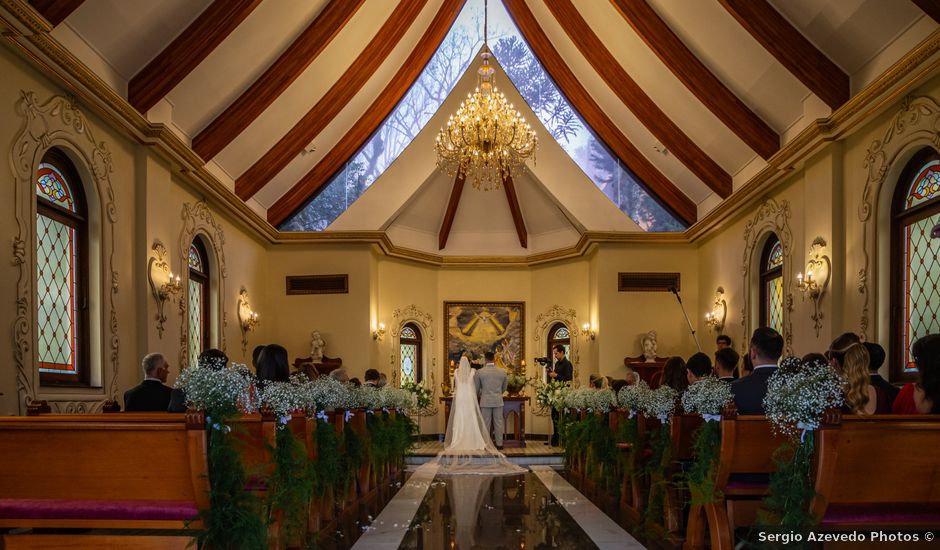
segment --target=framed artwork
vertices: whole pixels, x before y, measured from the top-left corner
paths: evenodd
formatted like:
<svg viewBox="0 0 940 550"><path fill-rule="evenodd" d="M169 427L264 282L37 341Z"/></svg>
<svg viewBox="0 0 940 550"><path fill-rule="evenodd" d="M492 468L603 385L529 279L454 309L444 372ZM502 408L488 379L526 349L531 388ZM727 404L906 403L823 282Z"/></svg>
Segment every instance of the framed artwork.
<svg viewBox="0 0 940 550"><path fill-rule="evenodd" d="M518 366L525 357L525 309L524 302L444 302L444 341L446 364L453 360L456 364L464 351L468 351L472 356L472 361L482 362L485 351L494 351L496 366L507 368Z"/></svg>

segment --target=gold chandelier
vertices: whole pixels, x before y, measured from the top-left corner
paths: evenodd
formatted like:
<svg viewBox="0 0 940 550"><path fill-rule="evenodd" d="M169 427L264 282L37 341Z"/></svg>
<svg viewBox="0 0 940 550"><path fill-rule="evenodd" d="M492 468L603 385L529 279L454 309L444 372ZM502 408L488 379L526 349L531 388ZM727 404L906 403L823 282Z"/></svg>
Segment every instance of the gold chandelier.
<svg viewBox="0 0 940 550"><path fill-rule="evenodd" d="M461 104L456 113L448 119L446 126L440 129L436 142L437 164L448 175L455 176L459 173L476 188L484 190L498 189L503 178L517 173L525 167L524 160L533 155L538 142L535 133L522 116L494 85L494 68L489 65L491 55L486 42L486 15L485 11L484 30L484 46L481 56L483 63L478 72L478 86Z"/></svg>

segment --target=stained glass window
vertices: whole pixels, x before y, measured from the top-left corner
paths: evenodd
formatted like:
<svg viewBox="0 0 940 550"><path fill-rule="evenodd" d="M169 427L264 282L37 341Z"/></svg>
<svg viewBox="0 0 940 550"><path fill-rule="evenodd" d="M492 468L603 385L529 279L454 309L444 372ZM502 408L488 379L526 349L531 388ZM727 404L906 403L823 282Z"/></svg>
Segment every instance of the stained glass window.
<svg viewBox="0 0 940 550"><path fill-rule="evenodd" d="M191 245L189 252L188 260L189 268L202 272L204 271L202 259L198 250L197 250L195 245Z"/></svg>
<svg viewBox="0 0 940 550"><path fill-rule="evenodd" d="M421 360L421 333L414 324L408 323L401 329L400 336L400 377L402 382L408 381L415 382L421 382L421 376L420 370Z"/></svg>
<svg viewBox="0 0 940 550"><path fill-rule="evenodd" d="M210 347L210 300L209 287L210 283L209 270L205 246L200 237L196 237L191 244L188 257L189 270L188 295L188 321L189 353L190 363L194 364L199 354Z"/></svg>
<svg viewBox="0 0 940 550"><path fill-rule="evenodd" d="M547 356L551 359L553 366L557 361L553 354L555 345L562 345L565 350L565 356L570 359L570 332L567 326L562 323L555 323L549 330L547 341L548 345ZM541 369L544 371L540 375L544 381L548 382L547 369Z"/></svg>
<svg viewBox="0 0 940 550"><path fill-rule="evenodd" d="M766 269L768 270L777 268L783 266L783 254L782 247L779 241L776 241L770 251L767 263Z"/></svg>
<svg viewBox="0 0 940 550"><path fill-rule="evenodd" d="M772 328L782 335L783 331L784 301L783 268L784 260L782 246L776 235L771 234L764 246L760 261L761 268L760 279L761 289L760 326Z"/></svg>
<svg viewBox="0 0 940 550"><path fill-rule="evenodd" d="M189 356L192 363L204 349L202 338L204 320L202 316L203 309L202 304L204 292L204 286L202 282L190 279L189 284Z"/></svg>
<svg viewBox="0 0 940 550"><path fill-rule="evenodd" d="M895 270L892 281L893 301L900 307L901 311L892 342L892 356L896 358L892 363L892 375L896 377L910 377L916 370L916 364L910 348L916 340L925 335L940 332L940 250L940 239L931 239L931 231L940 221L940 156L931 149L925 149L916 155L907 166L897 187L894 206L895 224L893 230L900 260Z"/></svg>
<svg viewBox="0 0 940 550"><path fill-rule="evenodd" d="M88 381L88 371L82 365L87 353L87 315L86 298L87 262L84 258L87 248L86 220L81 184L71 163L64 154L54 149L46 154L36 173L37 214L36 219L36 257L37 357L41 384L82 383Z"/></svg>

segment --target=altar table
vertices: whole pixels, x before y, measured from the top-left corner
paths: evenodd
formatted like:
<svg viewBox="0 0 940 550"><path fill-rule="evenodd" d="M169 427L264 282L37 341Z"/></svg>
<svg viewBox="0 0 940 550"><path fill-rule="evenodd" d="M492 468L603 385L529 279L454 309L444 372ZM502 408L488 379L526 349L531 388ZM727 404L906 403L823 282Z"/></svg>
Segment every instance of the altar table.
<svg viewBox="0 0 940 550"><path fill-rule="evenodd" d="M511 397L503 396L504 438L504 447L525 447L525 405L531 398L527 396L519 396ZM451 404L454 397L441 397L440 400L444 405L445 409L445 419L449 419ZM507 418L514 411L516 414L511 430Z"/></svg>

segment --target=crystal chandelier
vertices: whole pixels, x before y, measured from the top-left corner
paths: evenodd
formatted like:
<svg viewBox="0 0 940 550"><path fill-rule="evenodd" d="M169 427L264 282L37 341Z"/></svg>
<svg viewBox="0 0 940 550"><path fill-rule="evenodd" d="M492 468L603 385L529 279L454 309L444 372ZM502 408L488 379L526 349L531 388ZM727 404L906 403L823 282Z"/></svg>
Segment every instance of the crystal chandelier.
<svg viewBox="0 0 940 550"><path fill-rule="evenodd" d="M503 178L517 173L524 168L524 160L534 155L537 139L535 133L521 115L494 85L494 68L488 64L492 56L486 43L487 15L485 10L484 29L484 46L481 56L483 64L478 71L478 84L475 90L463 101L455 114L449 118L445 127L440 129L436 142L437 164L447 175L456 176L459 172L474 188L485 190L498 189Z"/></svg>

